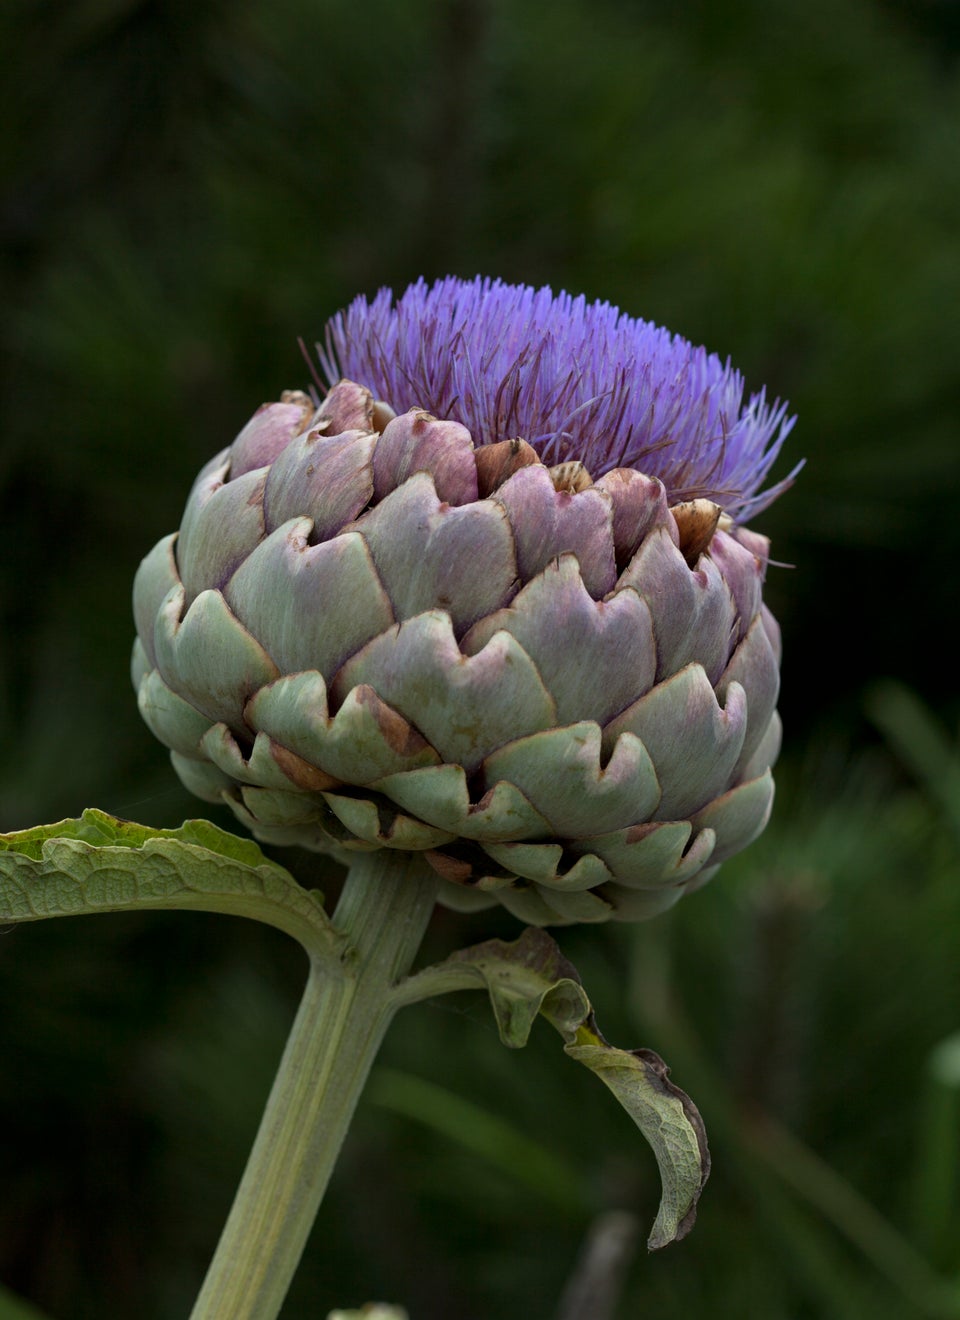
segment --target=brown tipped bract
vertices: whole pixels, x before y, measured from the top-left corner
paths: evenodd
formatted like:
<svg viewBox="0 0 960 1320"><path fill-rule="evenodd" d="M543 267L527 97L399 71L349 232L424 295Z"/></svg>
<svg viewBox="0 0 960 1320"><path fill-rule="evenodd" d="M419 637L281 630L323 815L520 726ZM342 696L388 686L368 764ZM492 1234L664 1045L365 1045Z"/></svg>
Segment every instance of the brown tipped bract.
<svg viewBox="0 0 960 1320"><path fill-rule="evenodd" d="M299 844L347 859L351 852L384 848L421 851L440 877L443 901L468 910L499 901L524 921L540 924L646 918L669 907L763 829L773 797L770 767L779 748L777 629L760 596L768 552L765 538L736 528L706 499L670 507L660 481L626 467L593 481L576 461L548 469L523 439L476 446L467 428L417 409L398 415L355 382L337 384L318 408L296 392L264 407L197 479L178 536L164 539L142 563L135 589L136 642L133 669L142 713L192 792L227 805L265 842Z"/></svg>

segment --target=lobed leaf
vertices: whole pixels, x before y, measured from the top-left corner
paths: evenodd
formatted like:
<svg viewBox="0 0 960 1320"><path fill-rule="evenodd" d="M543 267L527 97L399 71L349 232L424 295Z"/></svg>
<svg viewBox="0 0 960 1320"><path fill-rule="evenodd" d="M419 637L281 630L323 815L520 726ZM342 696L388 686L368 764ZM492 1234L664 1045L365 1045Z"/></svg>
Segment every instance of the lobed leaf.
<svg viewBox="0 0 960 1320"><path fill-rule="evenodd" d="M0 835L0 923L16 923L58 916L147 909L189 909L242 915L274 926L297 938L311 954L336 958L340 942L323 908L321 894L302 888L286 870L265 857L256 843L235 837L204 820L191 820L176 829L153 829L88 808L80 818Z"/></svg>

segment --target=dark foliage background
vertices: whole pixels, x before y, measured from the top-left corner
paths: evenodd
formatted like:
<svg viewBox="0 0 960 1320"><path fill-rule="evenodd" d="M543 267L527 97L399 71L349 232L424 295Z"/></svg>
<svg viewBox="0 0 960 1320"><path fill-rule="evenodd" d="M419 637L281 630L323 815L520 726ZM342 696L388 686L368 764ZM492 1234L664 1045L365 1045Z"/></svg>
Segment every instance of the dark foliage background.
<svg viewBox="0 0 960 1320"><path fill-rule="evenodd" d="M801 420L789 448L809 461L796 487L760 520L787 568L772 571L768 596L784 625L786 745L775 824L712 888L649 928L562 932L612 1040L658 1047L705 1110L717 1165L694 1236L662 1257L634 1262L617 1315L807 1318L960 1316L960 1042L959 769L947 723L956 713L955 585L960 397L960 10L954 0L644 0L366 0L74 0L12 0L0 9L3 280L0 568L0 830L76 814L87 804L160 825L197 813L137 716L127 677L130 578L141 554L176 524L193 475L262 401L308 378L299 350L353 294L427 275L485 273L588 292L730 354L752 384L789 397ZM25 927L0 939L0 1280L58 1318L186 1315L237 1179L301 983L300 955L278 935L222 918L151 916ZM518 1057L501 1049L483 1004L467 999L406 1015L393 1032L285 1314L294 1320L379 1294L407 1303L415 1320L551 1315L592 1217L611 1206L652 1214L653 1164L603 1090L565 1061L544 1032ZM437 920L433 952L512 928L505 918ZM295 855L288 864L315 879L318 860ZM3 1320L28 1313L0 1295Z"/></svg>

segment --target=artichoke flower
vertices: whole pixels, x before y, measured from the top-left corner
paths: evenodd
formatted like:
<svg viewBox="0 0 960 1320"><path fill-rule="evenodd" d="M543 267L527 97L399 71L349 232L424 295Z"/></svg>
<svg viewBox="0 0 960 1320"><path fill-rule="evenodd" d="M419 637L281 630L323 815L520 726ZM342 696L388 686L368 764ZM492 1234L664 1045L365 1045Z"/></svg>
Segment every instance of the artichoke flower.
<svg viewBox="0 0 960 1320"><path fill-rule="evenodd" d="M330 322L320 358L329 388L322 399L295 390L264 406L196 478L180 528L146 556L136 577L133 675L144 720L164 744L183 783L203 800L225 802L262 842L303 845L345 859L358 850L418 851L439 875L441 901L467 911L499 902L526 923L541 925L651 917L703 883L762 830L770 812L779 735L779 630L761 598L769 543L743 525L790 481L758 494L793 420L761 393L743 402L743 379L715 356L611 306L499 282L447 280L357 302Z"/></svg>

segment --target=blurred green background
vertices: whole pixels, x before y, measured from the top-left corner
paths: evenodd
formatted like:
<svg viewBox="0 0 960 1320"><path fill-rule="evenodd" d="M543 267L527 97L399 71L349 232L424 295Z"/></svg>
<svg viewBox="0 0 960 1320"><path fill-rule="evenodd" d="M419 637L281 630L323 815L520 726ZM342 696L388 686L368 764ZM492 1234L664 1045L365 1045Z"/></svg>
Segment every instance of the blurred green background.
<svg viewBox="0 0 960 1320"><path fill-rule="evenodd" d="M955 0L646 0L366 0L10 0L0 11L3 313L0 558L0 830L76 814L87 804L162 826L197 813L137 715L128 677L130 581L139 558L177 522L193 475L262 401L308 381L299 350L354 293L447 273L486 273L608 299L732 357L751 385L788 398L801 419L777 472L807 456L798 484L757 523L775 542L768 596L785 629L785 750L770 830L708 889L649 927L560 931L613 1042L657 1047L704 1111L716 1164L693 1236L657 1258L638 1253L624 1283L617 1317L893 1320L960 1315L960 754L956 740L955 564L960 546L960 7ZM227 918L159 914L23 927L0 938L0 1281L57 1320L186 1315L241 1169L305 972L297 949L274 932ZM545 1026L519 1055L503 1050L479 996L410 1010L394 1027L284 1314L302 1320L378 1295L407 1304L413 1320L553 1319L580 1245L598 1213L626 1208L648 1226L657 1200L654 1161L603 1088L565 1059ZM439 916L426 955L515 929L506 917ZM321 860L294 853L284 860L306 881L336 887ZM1 1320L29 1315L0 1293Z"/></svg>

